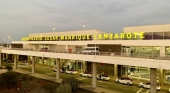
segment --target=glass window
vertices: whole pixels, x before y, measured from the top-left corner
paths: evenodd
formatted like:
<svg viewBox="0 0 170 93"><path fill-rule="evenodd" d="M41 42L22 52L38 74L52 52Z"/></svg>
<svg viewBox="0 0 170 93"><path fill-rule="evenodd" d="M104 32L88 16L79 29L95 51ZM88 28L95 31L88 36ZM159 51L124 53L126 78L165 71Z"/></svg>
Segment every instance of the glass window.
<svg viewBox="0 0 170 93"><path fill-rule="evenodd" d="M163 39L163 32L153 32L153 39Z"/></svg>
<svg viewBox="0 0 170 93"><path fill-rule="evenodd" d="M148 33L144 33L144 36L143 40L151 40L152 38L152 32Z"/></svg>
<svg viewBox="0 0 170 93"><path fill-rule="evenodd" d="M164 39L170 39L170 32L164 32Z"/></svg>

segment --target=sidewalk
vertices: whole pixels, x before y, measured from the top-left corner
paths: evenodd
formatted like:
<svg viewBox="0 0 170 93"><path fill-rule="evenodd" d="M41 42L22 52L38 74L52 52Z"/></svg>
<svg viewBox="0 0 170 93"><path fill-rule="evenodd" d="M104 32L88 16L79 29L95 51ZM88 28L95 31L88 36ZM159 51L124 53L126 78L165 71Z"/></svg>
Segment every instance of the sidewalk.
<svg viewBox="0 0 170 93"><path fill-rule="evenodd" d="M32 76L43 79L55 82L60 83L61 83L62 79L57 80L53 77L41 74L36 73L32 74L33 73L24 70L16 69L18 70L13 70L16 72L30 75L31 76ZM118 92L111 90L107 89L98 87L94 89L94 88L91 87L91 85L88 85L84 84L86 85L81 85L80 88L91 91L98 93L120 93L122 92Z"/></svg>

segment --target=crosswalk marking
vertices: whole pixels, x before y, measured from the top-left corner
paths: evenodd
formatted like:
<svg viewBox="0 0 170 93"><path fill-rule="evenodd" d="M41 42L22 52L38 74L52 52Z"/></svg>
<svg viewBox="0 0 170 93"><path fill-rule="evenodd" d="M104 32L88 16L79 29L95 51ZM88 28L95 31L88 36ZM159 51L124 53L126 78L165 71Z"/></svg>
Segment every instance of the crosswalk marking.
<svg viewBox="0 0 170 93"><path fill-rule="evenodd" d="M140 93L143 89L144 88L140 88L136 93Z"/></svg>

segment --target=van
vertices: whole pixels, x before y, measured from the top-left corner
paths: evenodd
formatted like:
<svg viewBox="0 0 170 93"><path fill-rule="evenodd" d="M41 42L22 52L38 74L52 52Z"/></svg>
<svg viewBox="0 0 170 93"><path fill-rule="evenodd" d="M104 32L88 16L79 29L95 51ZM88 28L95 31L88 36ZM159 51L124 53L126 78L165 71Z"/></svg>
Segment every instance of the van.
<svg viewBox="0 0 170 93"><path fill-rule="evenodd" d="M95 55L95 51L96 51L96 54L99 54L99 48L97 47L86 47L82 49L81 53L84 54L90 54ZM95 49L96 49L97 50L95 50Z"/></svg>

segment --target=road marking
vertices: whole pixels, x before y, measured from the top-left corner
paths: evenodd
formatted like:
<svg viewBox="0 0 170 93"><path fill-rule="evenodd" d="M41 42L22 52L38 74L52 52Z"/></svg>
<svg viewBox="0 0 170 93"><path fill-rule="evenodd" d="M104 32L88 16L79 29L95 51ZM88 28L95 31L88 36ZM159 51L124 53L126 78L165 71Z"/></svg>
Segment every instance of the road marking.
<svg viewBox="0 0 170 93"><path fill-rule="evenodd" d="M97 81L100 82L104 82L102 81Z"/></svg>
<svg viewBox="0 0 170 93"><path fill-rule="evenodd" d="M75 79L82 80L86 79L88 78L79 77Z"/></svg>
<svg viewBox="0 0 170 93"><path fill-rule="evenodd" d="M144 88L140 88L136 93L140 93L143 89Z"/></svg>
<svg viewBox="0 0 170 93"><path fill-rule="evenodd" d="M106 87L108 86L99 85L99 84L96 86Z"/></svg>
<svg viewBox="0 0 170 93"><path fill-rule="evenodd" d="M149 90L148 90L144 93L149 93L151 91Z"/></svg>

